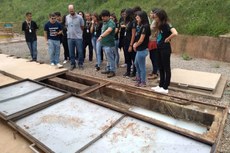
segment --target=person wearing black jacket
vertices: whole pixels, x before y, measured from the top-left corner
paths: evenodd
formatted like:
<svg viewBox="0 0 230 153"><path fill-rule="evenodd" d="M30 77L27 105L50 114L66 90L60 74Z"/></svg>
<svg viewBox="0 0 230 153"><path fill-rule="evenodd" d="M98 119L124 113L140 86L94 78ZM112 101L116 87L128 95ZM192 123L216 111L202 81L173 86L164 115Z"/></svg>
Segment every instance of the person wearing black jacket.
<svg viewBox="0 0 230 153"><path fill-rule="evenodd" d="M26 15L26 19L22 24L22 31L24 31L26 42L30 51L31 59L32 57L31 61L37 61L37 36L36 32L38 29L38 27L35 21L32 20L32 14L31 12L27 12Z"/></svg>
<svg viewBox="0 0 230 153"><path fill-rule="evenodd" d="M86 53L86 48L88 45L89 53L89 61L92 61L93 59L93 48L91 40L91 34L90 29L92 24L91 19L91 14L89 13L85 13L85 24L83 32L83 45L84 57L85 59Z"/></svg>

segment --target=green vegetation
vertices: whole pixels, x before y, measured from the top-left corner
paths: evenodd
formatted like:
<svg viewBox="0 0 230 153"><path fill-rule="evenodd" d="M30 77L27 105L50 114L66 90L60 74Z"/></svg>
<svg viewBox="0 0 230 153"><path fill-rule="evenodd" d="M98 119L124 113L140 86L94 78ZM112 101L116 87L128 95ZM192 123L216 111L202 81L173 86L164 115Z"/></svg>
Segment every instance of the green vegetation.
<svg viewBox="0 0 230 153"><path fill-rule="evenodd" d="M192 58L185 52L181 55L182 57L182 59L188 61L188 60L192 60Z"/></svg>
<svg viewBox="0 0 230 153"><path fill-rule="evenodd" d="M0 0L0 22L16 22L21 23L24 19L25 12L30 11L33 13L33 19L39 24L40 30L40 34L42 33L44 24L48 19L48 15L50 12L59 11L63 14L67 14L67 6L70 2L74 4L77 11L81 10L85 12L96 12L100 13L101 9L107 9L116 13L119 17L119 13L122 8L133 7L137 5L141 6L142 9L148 12L153 8L157 7L165 9L169 16L172 22L173 26L177 29L180 34L199 35L217 36L221 34L225 34L230 32L230 27L229 29L230 21L230 0L176 0L163 0L165 1L157 0L140 0L142 1L130 0L126 1L122 0L76 0L75 1L65 0L60 1L56 0Z"/></svg>

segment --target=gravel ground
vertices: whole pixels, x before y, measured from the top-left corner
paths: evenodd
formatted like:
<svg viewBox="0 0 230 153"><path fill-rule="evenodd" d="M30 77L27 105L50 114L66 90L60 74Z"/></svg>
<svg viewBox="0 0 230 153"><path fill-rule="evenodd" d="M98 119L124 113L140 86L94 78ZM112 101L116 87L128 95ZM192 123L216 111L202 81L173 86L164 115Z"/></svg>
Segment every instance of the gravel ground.
<svg viewBox="0 0 230 153"><path fill-rule="evenodd" d="M216 100L211 98L207 98L200 96L189 94L184 93L176 91L170 91L170 94L182 97L200 101L207 103L220 105L225 106L230 106L230 63L195 58L189 61L183 60L182 57L174 54L172 54L171 59L171 68L179 68L191 70L201 71L215 73L219 73L227 77L229 84L225 89L223 96L221 100ZM19 57L26 58L30 59L29 51L25 42L19 42L21 43L0 44L0 52L5 54L14 55ZM227 120L225 125L224 130L218 150L220 152L226 153L230 153L230 114L228 114ZM93 62L89 62L87 57L84 64L84 70L75 69L74 72L86 75L98 77L105 79L107 79L106 76L101 74L102 73L94 71L95 58ZM45 42L43 37L38 37L38 60L49 64L49 58L47 48L48 48ZM123 78L122 75L125 71L125 68L118 68L116 75L116 77L111 78L108 80L126 84L133 85L133 81L130 79ZM151 72L151 66L149 58L147 56L147 72ZM63 48L61 48L61 57L60 55L61 63L63 60ZM147 86L151 86L157 82L149 81ZM124 53L120 52L121 58L121 65L123 62L123 54ZM63 66L66 68L70 67L69 62ZM106 65L106 61L103 61L102 67Z"/></svg>

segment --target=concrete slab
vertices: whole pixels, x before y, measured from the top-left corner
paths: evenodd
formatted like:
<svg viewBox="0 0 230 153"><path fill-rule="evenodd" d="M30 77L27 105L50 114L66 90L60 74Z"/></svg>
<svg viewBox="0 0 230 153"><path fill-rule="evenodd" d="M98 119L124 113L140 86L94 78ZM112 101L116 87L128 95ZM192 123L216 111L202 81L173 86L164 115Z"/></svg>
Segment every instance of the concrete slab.
<svg viewBox="0 0 230 153"><path fill-rule="evenodd" d="M63 73L67 71L68 70L64 68L58 69L57 67L46 64L42 64L35 62L29 62L27 61L29 60L20 58L12 57L9 56L4 54L0 54L0 62L1 60L0 70L5 72L19 77L23 79L24 79L28 78L34 80L40 80L49 76L55 75Z"/></svg>
<svg viewBox="0 0 230 153"><path fill-rule="evenodd" d="M206 90L210 91L214 91L216 88L221 76L221 74L204 72L189 70L188 70L176 68L172 70L171 84L173 84L179 86L190 88L194 88Z"/></svg>
<svg viewBox="0 0 230 153"><path fill-rule="evenodd" d="M221 99L225 89L227 82L227 77L219 74L215 75L212 74L214 73L206 73L204 74L207 75L207 76L206 80L208 80L209 80L210 77L212 81L216 81L217 83L215 89L216 90L208 90L204 88L201 88L190 86L186 83L191 83L188 81L184 84L182 84L183 81L184 83L186 79L188 80L190 78L196 78L199 80L197 81L196 79L193 83L197 82L201 79L196 76L190 76L188 75L189 73L188 70L183 71L182 69L174 71L172 71L172 80L168 89L178 91L190 94L200 95L208 98ZM157 82L153 82L152 86L157 86L158 84ZM178 72L188 72L187 74L185 74L181 73L181 76ZM202 75L204 73L199 72L194 74L198 74ZM205 77L203 75L202 79L205 80ZM218 83L217 81L219 76L220 76ZM206 82L206 83L202 83L205 85L208 81L204 81ZM210 74L210 76L213 76L213 78L209 76L208 74ZM208 87L216 85L213 84ZM182 83L179 86L178 83ZM183 76L188 78L184 78L183 77ZM177 80L177 83L174 83L176 82ZM174 73L176 72L177 74ZM181 79L182 81L179 80ZM169 94L170 96L170 91ZM172 82L173 80L174 82ZM205 86L207 87L209 86Z"/></svg>

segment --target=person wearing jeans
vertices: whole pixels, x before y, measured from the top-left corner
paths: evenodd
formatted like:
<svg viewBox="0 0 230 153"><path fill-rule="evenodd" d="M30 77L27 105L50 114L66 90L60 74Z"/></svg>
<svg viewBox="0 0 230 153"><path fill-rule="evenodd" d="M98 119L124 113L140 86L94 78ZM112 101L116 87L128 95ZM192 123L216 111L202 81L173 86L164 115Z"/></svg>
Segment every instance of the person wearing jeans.
<svg viewBox="0 0 230 153"><path fill-rule="evenodd" d="M49 44L48 50L50 58L51 65L53 63L55 65L57 65L59 63L60 51L60 42L61 41L57 40L48 39L48 46Z"/></svg>
<svg viewBox="0 0 230 153"><path fill-rule="evenodd" d="M48 45L48 49L50 57L50 62L52 66L55 65L57 65L59 68L64 67L59 63L60 49L60 36L62 33L62 28L61 24L56 21L56 15L54 14L50 14L49 17L50 17L49 21L45 24L44 29L44 35L46 42L47 40Z"/></svg>
<svg viewBox="0 0 230 153"><path fill-rule="evenodd" d="M68 42L68 47L70 52L69 53L70 57L71 65L75 67L76 66L75 61L76 54L75 53L75 48L78 52L78 65L80 69L82 65L83 66L84 59L83 50L83 39L69 39L67 40Z"/></svg>
<svg viewBox="0 0 230 153"><path fill-rule="evenodd" d="M92 24L90 30L90 31L92 35L92 40L91 38L93 48L94 48L96 56L96 62L97 60L95 67L96 67L96 71L99 71L100 69L101 64L103 57L103 53L101 45L101 42L96 40L100 37L101 34L102 22L101 22L98 14L97 13L93 13L92 16Z"/></svg>
<svg viewBox="0 0 230 153"><path fill-rule="evenodd" d="M103 10L101 13L102 20L103 22L102 33L100 36L97 41L101 41L101 45L102 45L104 51L105 51L108 62L109 70L103 71L102 74L107 74L108 79L109 78L114 77L116 72L115 55L115 40L114 42L115 34L115 24L111 18L110 20L110 12L107 10Z"/></svg>
<svg viewBox="0 0 230 153"><path fill-rule="evenodd" d="M79 69L83 69L84 56L83 51L83 34L84 24L84 20L81 15L79 15L76 13L74 9L74 4L73 6L72 4L68 6L69 15L66 16L66 22L65 24L67 28L67 33L69 52L71 64L70 70L74 70L72 69L76 68L75 55L75 49L77 48L78 59L78 63Z"/></svg>
<svg viewBox="0 0 230 153"><path fill-rule="evenodd" d="M119 48L119 42L118 35L119 29L120 27L118 22L117 19L116 15L113 13L112 13L110 17L115 23L116 24L115 33L115 61L117 69L119 66L119 62L120 58L118 50Z"/></svg>
<svg viewBox="0 0 230 153"><path fill-rule="evenodd" d="M38 28L38 27L35 21L32 21L32 14L31 12L27 12L26 15L26 19L22 24L22 31L24 31L25 35L26 42L28 47L30 51L31 59L32 57L31 61L37 61L37 36L36 32Z"/></svg>
<svg viewBox="0 0 230 153"><path fill-rule="evenodd" d="M148 54L148 50L146 48L145 50L141 50L137 51L135 60L134 65L135 63L137 73L136 77L139 78L138 83L137 81L137 86L145 86L146 84L146 58Z"/></svg>
<svg viewBox="0 0 230 153"><path fill-rule="evenodd" d="M136 52L135 64L137 72L136 76L136 80L137 82L136 86L141 87L145 87L146 85L146 57L148 54L148 45L150 33L150 26L149 26L147 13L143 11L140 11L136 13L136 17L137 23L140 28L140 30L137 30L136 33L135 43L133 44L133 48L137 53Z"/></svg>

